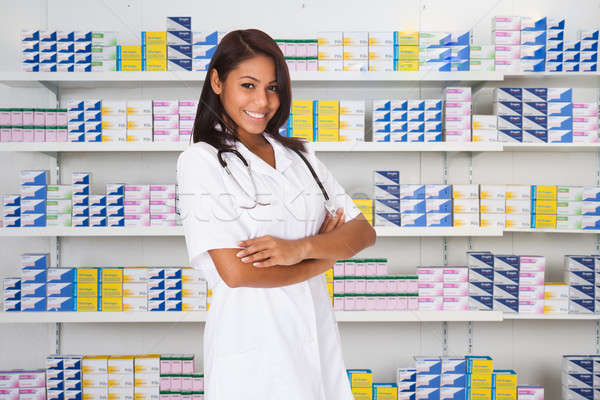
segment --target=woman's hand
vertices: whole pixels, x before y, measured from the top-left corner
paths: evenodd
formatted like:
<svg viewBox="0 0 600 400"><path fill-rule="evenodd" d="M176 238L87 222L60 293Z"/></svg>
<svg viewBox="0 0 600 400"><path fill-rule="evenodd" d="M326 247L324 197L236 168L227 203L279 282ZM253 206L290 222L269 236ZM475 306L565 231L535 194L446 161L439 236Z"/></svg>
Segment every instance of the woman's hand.
<svg viewBox="0 0 600 400"><path fill-rule="evenodd" d="M306 241L302 239L294 240L286 240L268 235L239 242L237 246L245 248L236 254L244 263L252 263L254 267L269 267L277 265L294 265L306 259ZM336 217L331 217L328 212L319 230L319 234L327 233L344 224L345 220L343 209L341 208L336 211Z"/></svg>

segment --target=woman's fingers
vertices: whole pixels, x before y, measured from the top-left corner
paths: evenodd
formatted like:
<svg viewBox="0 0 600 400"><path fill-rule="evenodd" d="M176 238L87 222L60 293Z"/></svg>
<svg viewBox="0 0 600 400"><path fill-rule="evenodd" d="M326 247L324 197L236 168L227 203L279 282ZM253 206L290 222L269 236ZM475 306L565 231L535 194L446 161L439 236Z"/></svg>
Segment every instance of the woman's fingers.
<svg viewBox="0 0 600 400"><path fill-rule="evenodd" d="M243 262L244 258L252 255L258 252L268 249L269 247L268 243L264 242L260 242L253 244L246 248L238 252L236 255L238 258L242 258Z"/></svg>
<svg viewBox="0 0 600 400"><path fill-rule="evenodd" d="M264 250L243 258L241 260L242 262L247 263L252 263L265 260L270 258L271 256L271 250Z"/></svg>

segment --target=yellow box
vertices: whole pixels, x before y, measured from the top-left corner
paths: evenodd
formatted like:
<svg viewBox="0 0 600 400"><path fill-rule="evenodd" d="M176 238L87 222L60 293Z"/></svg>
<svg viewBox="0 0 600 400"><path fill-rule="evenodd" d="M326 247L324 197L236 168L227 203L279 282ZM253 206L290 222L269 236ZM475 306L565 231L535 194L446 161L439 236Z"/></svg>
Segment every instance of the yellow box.
<svg viewBox="0 0 600 400"><path fill-rule="evenodd" d="M372 372L367 372L368 370L348 370L347 373L350 379L350 383L352 388L367 388L372 389Z"/></svg>
<svg viewBox="0 0 600 400"><path fill-rule="evenodd" d="M534 204L535 204L535 209L532 209L532 213L538 214L551 215L556 215L557 211L557 200L536 200Z"/></svg>
<svg viewBox="0 0 600 400"><path fill-rule="evenodd" d="M557 218L556 215L554 215L536 214L533 223L533 228L555 229L556 227L556 222Z"/></svg>
<svg viewBox="0 0 600 400"><path fill-rule="evenodd" d="M153 31L151 32L145 32L145 39L146 43L145 43L147 47L153 46L157 46L161 45L165 47L166 49L167 42L166 31Z"/></svg>
<svg viewBox="0 0 600 400"><path fill-rule="evenodd" d="M319 117L326 115L333 115L338 116L340 112L339 101L335 100L329 100L331 101L323 100L319 100L317 104L317 109Z"/></svg>
<svg viewBox="0 0 600 400"><path fill-rule="evenodd" d="M375 386L373 390L374 390L373 395L373 399L380 400L397 400L398 394L398 388L396 387L387 387Z"/></svg>
<svg viewBox="0 0 600 400"><path fill-rule="evenodd" d="M353 395L355 400L372 400L372 389L371 387L367 388L357 387L352 387L352 393Z"/></svg>
<svg viewBox="0 0 600 400"><path fill-rule="evenodd" d="M328 283L331 282L333 282L333 270L332 268L324 272L326 278Z"/></svg>
<svg viewBox="0 0 600 400"><path fill-rule="evenodd" d="M137 60L122 60L121 63L121 71L140 71L142 70L142 66L141 59Z"/></svg>
<svg viewBox="0 0 600 400"><path fill-rule="evenodd" d="M292 103L292 115L296 116L297 115L313 115L313 101L311 100L293 100Z"/></svg>
<svg viewBox="0 0 600 400"><path fill-rule="evenodd" d="M490 377L493 372L493 360L487 359L479 359L477 358L473 359L468 359L471 364L471 368L472 374L481 374L490 375Z"/></svg>
<svg viewBox="0 0 600 400"><path fill-rule="evenodd" d="M496 388L495 391L495 400L517 400L517 390L516 388L512 389L500 389Z"/></svg>
<svg viewBox="0 0 600 400"><path fill-rule="evenodd" d="M541 200L557 200L557 186L546 186L536 185L532 187L532 199Z"/></svg>
<svg viewBox="0 0 600 400"><path fill-rule="evenodd" d="M99 273L97 268L77 268L77 283L98 283L99 281L98 277Z"/></svg>
<svg viewBox="0 0 600 400"><path fill-rule="evenodd" d="M105 297L111 298L109 297L117 297L122 298L123 296L123 284L121 283L102 283L101 291L103 299Z"/></svg>
<svg viewBox="0 0 600 400"><path fill-rule="evenodd" d="M102 282L103 284L108 283L122 283L123 281L123 269L119 268L102 268Z"/></svg>
<svg viewBox="0 0 600 400"><path fill-rule="evenodd" d="M141 63L142 53L141 46L139 45L122 45L120 46L121 52L121 59L122 61L139 60Z"/></svg>
<svg viewBox="0 0 600 400"><path fill-rule="evenodd" d="M163 60L147 60L146 66L145 69L147 71L166 71L167 69L167 63L166 58Z"/></svg>
<svg viewBox="0 0 600 400"><path fill-rule="evenodd" d="M98 288L99 284L97 283L79 283L78 282L76 291L78 299L80 297L98 297L99 292Z"/></svg>
<svg viewBox="0 0 600 400"><path fill-rule="evenodd" d="M397 70L400 71L417 71L419 70L419 66L418 61L408 61L400 60L398 61Z"/></svg>
<svg viewBox="0 0 600 400"><path fill-rule="evenodd" d="M472 388L470 391L470 400L492 400L492 389L490 388Z"/></svg>
<svg viewBox="0 0 600 400"><path fill-rule="evenodd" d="M498 389L509 390L513 389L516 393L517 385L517 381L518 375L511 373L505 373L495 372L495 387Z"/></svg>
<svg viewBox="0 0 600 400"><path fill-rule="evenodd" d="M319 115L317 121L319 130L324 129L332 129L339 130L339 116L337 115Z"/></svg>
<svg viewBox="0 0 600 400"><path fill-rule="evenodd" d="M293 131L305 129L308 130L313 130L313 118L312 114L310 115L292 115L292 127Z"/></svg>
<svg viewBox="0 0 600 400"><path fill-rule="evenodd" d="M477 374L473 374L467 375L468 381L470 382L470 386L473 388L491 388L492 386L492 374L475 373Z"/></svg>
<svg viewBox="0 0 600 400"><path fill-rule="evenodd" d="M96 297L77 297L77 311L86 311L93 312L98 311L98 298Z"/></svg>
<svg viewBox="0 0 600 400"><path fill-rule="evenodd" d="M353 199L354 204L358 207L361 208L361 207L366 208L373 208L373 200L369 199Z"/></svg>
<svg viewBox="0 0 600 400"><path fill-rule="evenodd" d="M418 46L398 46L397 54L398 56L398 60L416 60L418 66L418 61L419 55Z"/></svg>
<svg viewBox="0 0 600 400"><path fill-rule="evenodd" d="M339 140L339 131L336 129L323 129L319 128L317 136L317 140L320 142L338 142Z"/></svg>
<svg viewBox="0 0 600 400"><path fill-rule="evenodd" d="M296 137L304 139L309 142L314 142L313 130L311 129L294 129L292 133L292 137Z"/></svg>
<svg viewBox="0 0 600 400"><path fill-rule="evenodd" d="M398 43L396 43L400 46L418 46L419 44L419 32L414 32L408 31L406 32L398 32Z"/></svg>

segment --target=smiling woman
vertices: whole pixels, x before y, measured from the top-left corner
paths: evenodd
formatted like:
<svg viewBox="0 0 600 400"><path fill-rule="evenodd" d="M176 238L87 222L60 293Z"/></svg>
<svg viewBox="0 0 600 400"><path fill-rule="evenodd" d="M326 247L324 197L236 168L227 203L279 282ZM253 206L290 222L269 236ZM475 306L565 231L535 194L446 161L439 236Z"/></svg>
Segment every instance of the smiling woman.
<svg viewBox="0 0 600 400"><path fill-rule="evenodd" d="M283 56L274 40L260 30L233 31L223 38L211 62L200 100L194 128L194 144L180 155L177 165L180 206L190 264L204 272L213 294L204 336L204 358L207 400L244 399L353 400L345 370L339 334L323 274L339 259L349 258L375 242L375 232L328 169L300 139L280 136L277 129L288 119L291 100L290 78Z"/></svg>

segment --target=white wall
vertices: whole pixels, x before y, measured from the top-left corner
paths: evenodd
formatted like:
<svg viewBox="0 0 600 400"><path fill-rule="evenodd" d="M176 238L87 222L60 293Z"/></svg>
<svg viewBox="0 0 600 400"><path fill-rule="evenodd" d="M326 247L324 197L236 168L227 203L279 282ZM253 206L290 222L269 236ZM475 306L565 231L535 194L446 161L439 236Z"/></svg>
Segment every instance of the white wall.
<svg viewBox="0 0 600 400"><path fill-rule="evenodd" d="M600 1L580 0L575 5L556 0L518 1L376 1L372 2L317 0L291 2L260 0L249 2L226 0L216 2L158 1L114 1L23 0L17 3L0 0L0 71L18 70L20 28L34 28L119 30L122 43L137 44L140 30L163 30L167 15L192 15L194 30L229 29L256 27L271 33L314 33L320 30L473 30L474 43L490 43L491 18L495 15L563 16L567 19L567 39L574 39L578 29L599 27ZM500 323L474 323L473 354L490 354L498 367L518 370L520 383L545 384L548 399L559 399L561 355L595 352L594 322L508 321ZM442 354L441 323L345 323L340 325L347 368L373 368L376 381L394 381L396 367L410 366L414 355ZM202 324L106 325L86 325L66 324L62 333L64 353L92 353L195 352L199 368L202 366ZM473 183L596 184L597 159L594 153L485 153L473 155ZM63 266L185 265L187 257L183 238L106 238L65 238L61 240ZM350 193L371 192L371 171L375 169L400 169L403 183L441 183L443 155L434 153L332 154L320 156ZM68 183L71 171L92 171L92 193L102 193L106 182L154 183L175 181L175 154L103 154L62 154L62 179ZM472 238L473 249L546 255L549 263L547 281L559 281L562 276L563 254L596 252L596 236L584 235L507 234L501 238ZM0 369L42 367L44 357L54 349L54 325L29 325L0 326ZM376 245L356 257L388 257L393 273L414 273L417 265L439 265L442 261L442 241L438 238L380 238ZM314 99L441 98L442 86L401 84L349 86L335 83L326 88L317 85L294 87L294 98ZM153 86L146 83L140 86L64 89L60 94L63 105L70 98L132 99L199 97L200 85ZM50 251L51 240L42 238L0 238L0 277L17 276L20 253ZM18 170L49 167L49 159L44 154L1 154L0 193L18 193ZM0 85L0 106L53 106L53 97L42 87L10 88ZM593 101L599 97L589 80L528 78L500 83L505 86L540 86L575 87L575 100ZM468 153L448 154L449 183L468 182ZM467 351L467 323L449 323L449 354L462 354ZM469 242L462 238L448 239L448 263L462 265ZM475 112L491 113L491 83L475 95Z"/></svg>

